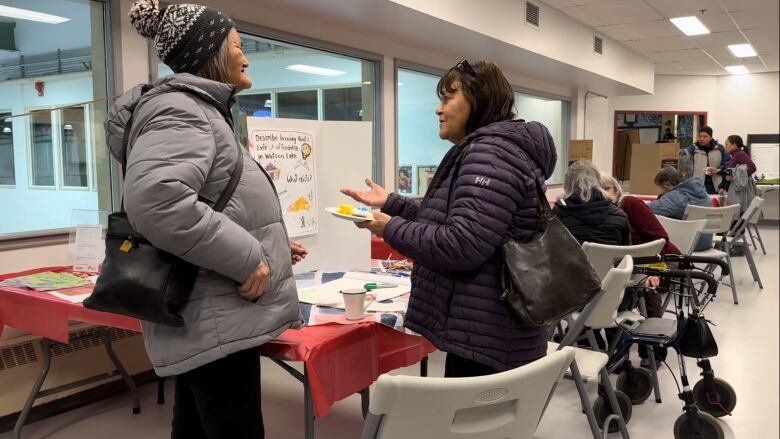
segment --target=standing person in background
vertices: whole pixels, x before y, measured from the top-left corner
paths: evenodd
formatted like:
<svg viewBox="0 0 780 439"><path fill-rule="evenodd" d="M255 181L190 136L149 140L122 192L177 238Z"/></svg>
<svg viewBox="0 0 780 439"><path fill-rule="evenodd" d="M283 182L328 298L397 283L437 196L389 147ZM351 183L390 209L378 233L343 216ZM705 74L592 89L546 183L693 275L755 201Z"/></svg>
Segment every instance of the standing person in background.
<svg viewBox="0 0 780 439"><path fill-rule="evenodd" d="M688 154L693 160L693 177L702 177L707 194L717 194L721 183L729 167L730 155L726 152L725 147L712 138L713 132L712 127L705 126L699 129L697 142L689 146L687 150Z"/></svg>
<svg viewBox="0 0 780 439"><path fill-rule="evenodd" d="M725 177L721 183L719 193L723 196L728 191L729 185L734 177L734 169L741 165L746 165L747 176L752 178L757 169L756 165L748 153L746 152L743 140L740 135L732 135L727 138L725 145L725 149L731 157Z"/></svg>

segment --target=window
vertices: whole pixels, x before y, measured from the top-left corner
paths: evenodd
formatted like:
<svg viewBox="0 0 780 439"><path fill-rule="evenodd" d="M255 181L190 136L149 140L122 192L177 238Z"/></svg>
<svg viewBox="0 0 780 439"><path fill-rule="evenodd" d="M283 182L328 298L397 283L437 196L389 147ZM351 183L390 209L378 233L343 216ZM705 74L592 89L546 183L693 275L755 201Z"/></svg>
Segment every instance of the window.
<svg viewBox="0 0 780 439"><path fill-rule="evenodd" d="M13 131L13 126L12 119L3 119L7 116L11 116L10 112L0 113L0 185L15 185L15 171L14 154Z"/></svg>
<svg viewBox="0 0 780 439"><path fill-rule="evenodd" d="M37 1L24 3L24 8L37 12L63 17L66 21L56 24L9 18L12 50L0 51L0 101L3 110L11 115L0 121L0 206L9 206L0 217L0 241L12 234L14 238L28 233L64 229L74 225L74 211L106 212L112 209L110 168L103 126L110 101L106 100L112 76L104 48L111 46L105 27L108 17L108 2L101 0L70 0L66 1Z"/></svg>
<svg viewBox="0 0 780 439"><path fill-rule="evenodd" d="M55 186L54 166L52 124L52 113L45 110L34 112L30 117L32 123L31 162L32 186Z"/></svg>
<svg viewBox="0 0 780 439"><path fill-rule="evenodd" d="M233 108L235 120L239 122L243 116L266 117L334 121L374 121L378 74L377 61L320 50L273 39L260 37L240 32L245 54L249 62L248 72L253 82L252 88L237 94L237 103ZM373 179L382 182L379 148L379 125L374 123L374 162ZM158 78L172 74L171 69L159 61L157 67ZM236 123L239 138L246 142L242 123Z"/></svg>
<svg viewBox="0 0 780 439"><path fill-rule="evenodd" d="M402 68L398 68L397 96L398 146L397 191L402 194L413 197L423 197L429 181L445 154L453 146L450 142L439 139L438 132L438 120L434 112L440 101L435 90L440 76ZM547 183L562 183L566 167L567 146L569 141L569 102L565 100L548 98L515 92L515 112L519 118L529 121L538 121L546 126L554 140L558 157L555 171Z"/></svg>
<svg viewBox="0 0 780 439"><path fill-rule="evenodd" d="M85 118L85 107L80 107L61 109L61 150L62 166L63 186L72 187L88 187L87 162L87 148Z"/></svg>
<svg viewBox="0 0 780 439"><path fill-rule="evenodd" d="M278 117L282 118L301 119L318 120L318 103L317 90L300 91L284 92L277 93L277 101Z"/></svg>

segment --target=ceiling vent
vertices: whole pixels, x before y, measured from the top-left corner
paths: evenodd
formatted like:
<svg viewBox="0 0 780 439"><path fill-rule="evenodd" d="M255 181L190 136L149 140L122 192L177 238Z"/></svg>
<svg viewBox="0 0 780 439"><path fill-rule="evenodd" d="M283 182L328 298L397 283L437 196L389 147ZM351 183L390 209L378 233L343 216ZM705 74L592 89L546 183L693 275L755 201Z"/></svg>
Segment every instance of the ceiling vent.
<svg viewBox="0 0 780 439"><path fill-rule="evenodd" d="M603 41L601 37L597 36L594 35L594 52L598 54L603 54Z"/></svg>
<svg viewBox="0 0 780 439"><path fill-rule="evenodd" d="M536 27L539 27L540 19L540 10L539 6L535 4L530 2L526 2L526 11L525 18L525 22Z"/></svg>

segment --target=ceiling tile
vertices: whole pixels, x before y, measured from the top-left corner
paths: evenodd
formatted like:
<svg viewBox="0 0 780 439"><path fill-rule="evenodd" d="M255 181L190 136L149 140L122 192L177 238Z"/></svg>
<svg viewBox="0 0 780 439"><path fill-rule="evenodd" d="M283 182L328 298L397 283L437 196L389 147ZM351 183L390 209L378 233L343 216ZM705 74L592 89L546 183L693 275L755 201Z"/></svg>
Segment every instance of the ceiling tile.
<svg viewBox="0 0 780 439"><path fill-rule="evenodd" d="M582 23L588 26L595 27L606 25L608 24L601 18L593 16L589 13L581 6L576 6L578 7L573 7L562 9L563 12Z"/></svg>
<svg viewBox="0 0 780 439"><path fill-rule="evenodd" d="M732 22L730 17L725 13L713 14L707 13L699 16L700 19L711 32L724 32L737 30L736 25Z"/></svg>
<svg viewBox="0 0 780 439"><path fill-rule="evenodd" d="M652 7L660 12L666 18L671 18L695 15L699 15L703 9L710 13L721 13L725 12L717 0L687 0L683 1L677 0L651 0Z"/></svg>
<svg viewBox="0 0 780 439"><path fill-rule="evenodd" d="M560 9L568 7L575 6L568 0L543 0L543 3L555 9Z"/></svg>
<svg viewBox="0 0 780 439"><path fill-rule="evenodd" d="M691 37L692 41L697 44L702 48L723 47L733 44L741 44L747 42L740 32L736 31L730 32L721 32Z"/></svg>
<svg viewBox="0 0 780 439"><path fill-rule="evenodd" d="M612 26L616 31L620 32L629 37L630 40L638 40L665 37L676 37L681 36L681 32L670 22L665 20L650 21L642 23L623 24Z"/></svg>
<svg viewBox="0 0 780 439"><path fill-rule="evenodd" d="M580 7L592 16L603 22L602 24L611 25L629 23L636 23L664 19L643 0L622 0L620 1L613 1L582 6Z"/></svg>
<svg viewBox="0 0 780 439"><path fill-rule="evenodd" d="M668 37L666 38L659 38L631 41L636 50L643 51L663 52L684 49L694 49L698 50L697 46L685 37Z"/></svg>
<svg viewBox="0 0 780 439"><path fill-rule="evenodd" d="M595 28L596 32L604 35L617 41L625 41L633 39L615 26L601 26Z"/></svg>
<svg viewBox="0 0 780 439"><path fill-rule="evenodd" d="M779 63L780 63L780 55L776 54L769 54L767 55L761 55L761 57L767 65L775 65Z"/></svg>
<svg viewBox="0 0 780 439"><path fill-rule="evenodd" d="M777 3L777 0L723 0L723 3L729 11L733 12L734 11L753 9L758 9L771 7L772 5Z"/></svg>
<svg viewBox="0 0 780 439"><path fill-rule="evenodd" d="M769 8L755 9L740 11L732 13L733 18L742 29L767 28L778 28L778 17L780 10L777 6ZM776 5L780 4L779 1Z"/></svg>
<svg viewBox="0 0 780 439"><path fill-rule="evenodd" d="M704 52L699 49L688 49L684 50L679 50L660 52L656 52L656 55L661 57L668 62L690 62L692 61L713 62Z"/></svg>
<svg viewBox="0 0 780 439"><path fill-rule="evenodd" d="M720 69L720 66L715 62L708 58L705 60L688 60L680 61L675 63L680 70L690 70L713 69Z"/></svg>
<svg viewBox="0 0 780 439"><path fill-rule="evenodd" d="M656 74L681 74L682 72L678 66L674 63L662 63L655 65L655 70Z"/></svg>
<svg viewBox="0 0 780 439"><path fill-rule="evenodd" d="M567 0L574 5L587 5L591 4L602 3L611 1L615 1L613 0Z"/></svg>

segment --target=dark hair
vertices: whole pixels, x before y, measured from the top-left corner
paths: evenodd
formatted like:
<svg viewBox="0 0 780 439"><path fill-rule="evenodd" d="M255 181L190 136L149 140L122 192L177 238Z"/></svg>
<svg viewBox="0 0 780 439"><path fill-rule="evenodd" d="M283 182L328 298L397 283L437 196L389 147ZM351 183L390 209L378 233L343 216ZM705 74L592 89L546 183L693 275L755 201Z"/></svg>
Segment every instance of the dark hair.
<svg viewBox="0 0 780 439"><path fill-rule="evenodd" d="M742 150L745 149L745 144L744 146L743 139L738 135L731 135L727 138L727 142L736 145L738 149Z"/></svg>
<svg viewBox="0 0 780 439"><path fill-rule="evenodd" d="M453 84L458 81L461 85L461 91L471 107L471 112L466 124L465 134L469 134L478 129L496 122L514 119L514 91L498 65L488 61L480 61L470 64L464 60L456 66L447 71L437 84L437 94L440 98L445 92L454 93Z"/></svg>
<svg viewBox="0 0 780 439"><path fill-rule="evenodd" d="M713 135L713 129L709 126L702 126L698 131L698 133L704 132L708 134L711 138Z"/></svg>
<svg viewBox="0 0 780 439"><path fill-rule="evenodd" d="M669 132L668 132L664 134L663 139L664 142L670 140L677 139L675 135L673 133Z"/></svg>
<svg viewBox="0 0 780 439"><path fill-rule="evenodd" d="M657 186L661 186L666 183L670 183L673 187L678 185L684 180L681 174L676 168L669 166L665 166L659 171L655 177L654 182Z"/></svg>

